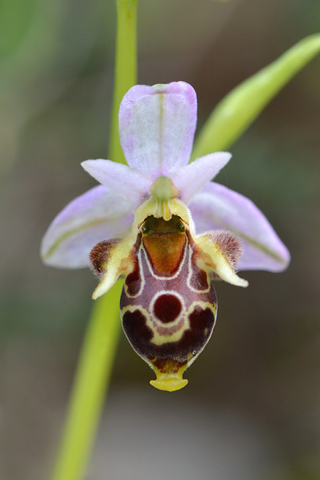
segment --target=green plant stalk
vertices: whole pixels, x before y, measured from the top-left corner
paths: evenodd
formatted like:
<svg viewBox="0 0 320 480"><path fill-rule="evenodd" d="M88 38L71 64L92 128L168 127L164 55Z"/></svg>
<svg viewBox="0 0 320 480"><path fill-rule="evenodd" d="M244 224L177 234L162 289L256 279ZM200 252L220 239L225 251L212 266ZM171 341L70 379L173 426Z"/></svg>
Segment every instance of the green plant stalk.
<svg viewBox="0 0 320 480"><path fill-rule="evenodd" d="M120 104L123 97L130 88L137 83L137 37L136 33L137 13L137 6L138 0L116 0L118 24L116 42L115 69L115 77L111 128L110 147L109 153L111 159L120 163L126 163L120 144L118 132L118 117Z"/></svg>
<svg viewBox="0 0 320 480"><path fill-rule="evenodd" d="M63 435L51 480L81 480L84 476L89 459L104 403L106 392L109 384L120 332L119 301L123 282L119 282L106 294L97 301L93 308L85 336L72 391ZM118 115L121 99L128 89L136 83L137 58L136 49L136 20L137 0L117 0L117 27L114 94L110 141L110 158L119 162L125 161L119 141L118 126Z"/></svg>
<svg viewBox="0 0 320 480"><path fill-rule="evenodd" d="M80 480L84 475L91 451L104 402L105 392L109 382L112 370L113 362L118 343L119 327L120 323L118 302L114 302L113 298L120 297L122 283L118 282L109 295L99 299L94 307L87 329L77 369L63 436L55 468L51 480Z"/></svg>

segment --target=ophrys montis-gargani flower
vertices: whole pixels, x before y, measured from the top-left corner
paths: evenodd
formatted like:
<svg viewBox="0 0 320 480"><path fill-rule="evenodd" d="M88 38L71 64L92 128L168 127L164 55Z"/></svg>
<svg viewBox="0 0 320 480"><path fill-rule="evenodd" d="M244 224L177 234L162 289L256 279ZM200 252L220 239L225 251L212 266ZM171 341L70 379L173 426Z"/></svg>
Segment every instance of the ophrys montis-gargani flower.
<svg viewBox="0 0 320 480"><path fill-rule="evenodd" d="M211 336L217 314L217 300L213 285L214 279L222 279L232 284L245 287L248 283L236 275L236 270L257 269L280 271L286 267L290 257L288 251L258 208L247 198L211 180L231 158L230 153L218 152L198 159L188 165L196 126L197 104L194 89L184 82L175 82L167 85L135 86L124 96L119 113L119 130L121 145L129 166L106 160L89 160L82 163L83 168L102 184L90 190L70 203L54 220L44 237L42 244L42 257L47 264L58 267L77 268L91 264L101 281L92 297L97 298L108 291L121 275L125 280L120 305L123 328L133 348L155 371L158 379L150 383L157 388L172 391L182 388L188 382L182 378L184 371L201 352Z"/></svg>

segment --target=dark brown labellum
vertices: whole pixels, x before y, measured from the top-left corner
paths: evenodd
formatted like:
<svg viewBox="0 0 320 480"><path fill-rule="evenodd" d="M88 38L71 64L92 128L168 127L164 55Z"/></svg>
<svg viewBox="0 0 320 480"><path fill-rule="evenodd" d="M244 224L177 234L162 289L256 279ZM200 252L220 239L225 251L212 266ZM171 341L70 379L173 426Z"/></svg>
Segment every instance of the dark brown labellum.
<svg viewBox="0 0 320 480"><path fill-rule="evenodd" d="M182 379L182 373L202 351L211 336L216 321L217 303L215 291L208 273L196 265L196 255L194 243L185 226L179 217L173 216L169 222L149 216L141 229L142 236L141 243L137 244L134 252L135 266L132 272L127 276L121 298L120 305L124 332L135 351L156 370L158 378L153 384L156 388L175 390L185 385L186 381ZM166 388L162 385L169 380L170 388Z"/></svg>

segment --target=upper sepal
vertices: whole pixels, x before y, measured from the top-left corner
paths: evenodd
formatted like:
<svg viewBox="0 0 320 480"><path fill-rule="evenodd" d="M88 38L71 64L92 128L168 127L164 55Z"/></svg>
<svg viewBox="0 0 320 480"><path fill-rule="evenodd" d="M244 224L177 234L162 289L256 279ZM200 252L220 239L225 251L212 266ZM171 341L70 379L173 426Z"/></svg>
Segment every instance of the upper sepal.
<svg viewBox="0 0 320 480"><path fill-rule="evenodd" d="M189 161L193 142L197 116L197 102L195 90L188 84L180 81L167 84L158 84L153 86L137 85L131 88L124 97L120 105L119 118L119 126L120 142L127 162L131 168L136 169L148 176L152 176L153 180L160 175L167 175L186 165Z"/></svg>

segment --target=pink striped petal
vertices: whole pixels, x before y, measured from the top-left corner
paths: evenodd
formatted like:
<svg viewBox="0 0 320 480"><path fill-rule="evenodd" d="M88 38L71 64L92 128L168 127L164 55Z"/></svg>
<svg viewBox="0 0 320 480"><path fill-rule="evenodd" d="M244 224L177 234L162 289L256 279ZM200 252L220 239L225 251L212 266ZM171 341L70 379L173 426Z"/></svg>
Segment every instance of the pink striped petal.
<svg viewBox="0 0 320 480"><path fill-rule="evenodd" d="M132 207L133 212L144 199L148 195L152 180L142 173L127 166L108 160L99 159L97 160L88 160L81 163L82 167L93 177L99 182L106 186L130 203Z"/></svg>
<svg viewBox="0 0 320 480"><path fill-rule="evenodd" d="M209 181L215 177L221 169L227 164L231 157L231 154L226 152L217 152L212 154L207 155L196 160L190 164L180 169L171 175L172 180L179 192L179 198L186 204L199 192L207 185Z"/></svg>
<svg viewBox="0 0 320 480"><path fill-rule="evenodd" d="M290 255L288 250L279 238L266 218L253 202L244 196L216 183L209 183L202 192L196 195L189 205L196 227L197 233L201 233L209 230L218 229L228 230L235 233L241 238L244 248L244 252L237 266L239 270L255 270L282 271L287 267L290 261Z"/></svg>
<svg viewBox="0 0 320 480"><path fill-rule="evenodd" d="M41 246L41 257L47 265L64 268L79 268L89 266L89 253L96 243L105 239L122 238L127 234L133 221L133 216L130 212L131 205L123 199L104 186L97 186L70 202L58 215L49 227L43 238Z"/></svg>
<svg viewBox="0 0 320 480"><path fill-rule="evenodd" d="M165 85L160 84L152 86L139 85L132 87L124 97L120 106L119 119L119 127L120 141L127 161L130 166L153 178L162 175L170 176L171 173L186 165L190 157L196 124L197 110L197 103L195 91L191 86L184 82L175 82Z"/></svg>

